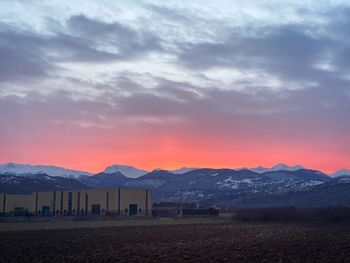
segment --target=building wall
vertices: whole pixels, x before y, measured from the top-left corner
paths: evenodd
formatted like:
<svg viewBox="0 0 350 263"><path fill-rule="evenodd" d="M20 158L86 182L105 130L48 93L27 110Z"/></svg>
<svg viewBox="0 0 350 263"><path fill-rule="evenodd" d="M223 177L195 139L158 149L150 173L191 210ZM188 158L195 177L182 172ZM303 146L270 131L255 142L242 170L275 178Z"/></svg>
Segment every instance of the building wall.
<svg viewBox="0 0 350 263"><path fill-rule="evenodd" d="M112 188L110 189L90 189L83 191L83 195L84 197L81 201L81 205L86 208L86 203L88 208L88 213L92 213L92 206L95 205L99 205L100 207L101 214L117 214L118 212L118 188ZM86 197L87 194L87 199Z"/></svg>
<svg viewBox="0 0 350 263"><path fill-rule="evenodd" d="M108 208L107 212L110 214L118 215L118 204L119 203L118 198L118 189L114 189L109 189L108 192Z"/></svg>
<svg viewBox="0 0 350 263"><path fill-rule="evenodd" d="M67 191L63 191L63 196L62 198L63 204L62 203L63 207L62 215L67 215L68 213L68 198L69 192Z"/></svg>
<svg viewBox="0 0 350 263"><path fill-rule="evenodd" d="M4 210L6 214L14 213L15 209L22 208L34 215L52 215L56 216L89 214L96 213L102 215L110 214L123 216L136 215L146 216L151 215L152 205L151 192L146 189L135 189L113 188L107 189L87 189L71 191L57 191L37 192L27 195L20 195L0 194L0 215ZM5 209L3 207L4 201L5 197Z"/></svg>
<svg viewBox="0 0 350 263"><path fill-rule="evenodd" d="M100 212L101 214L105 214L106 213L107 203L106 198L108 190L104 189L88 189L90 190L86 190L86 192L88 195L88 213L92 213L92 206L95 205L100 205Z"/></svg>
<svg viewBox="0 0 350 263"><path fill-rule="evenodd" d="M7 214L14 213L17 207L18 208L22 208L26 211L31 212L35 210L35 194L21 195L10 194L6 194L5 196L6 200L5 205L5 213Z"/></svg>
<svg viewBox="0 0 350 263"><path fill-rule="evenodd" d="M81 203L82 192L80 191L74 191L73 194L73 213L77 215L81 214L82 210L81 204L82 202Z"/></svg>
<svg viewBox="0 0 350 263"><path fill-rule="evenodd" d="M63 191L55 191L56 194L54 202L55 205L54 206L55 210L54 208L53 211L54 215L58 215L56 216L63 214Z"/></svg>
<svg viewBox="0 0 350 263"><path fill-rule="evenodd" d="M130 205L132 204L136 204L137 206L137 215L143 215L150 214L151 208L152 208L151 197L150 191L146 189L122 189L124 188L120 189L120 204L121 214L126 216L130 215ZM148 211L145 210L147 209Z"/></svg>
<svg viewBox="0 0 350 263"><path fill-rule="evenodd" d="M54 204L54 197L55 191L51 191L49 192L38 192L34 193L37 195L37 206L36 208L37 210L35 214L44 215L45 213L44 209L47 208L49 209L46 211L46 215L48 215L52 213L53 212Z"/></svg>

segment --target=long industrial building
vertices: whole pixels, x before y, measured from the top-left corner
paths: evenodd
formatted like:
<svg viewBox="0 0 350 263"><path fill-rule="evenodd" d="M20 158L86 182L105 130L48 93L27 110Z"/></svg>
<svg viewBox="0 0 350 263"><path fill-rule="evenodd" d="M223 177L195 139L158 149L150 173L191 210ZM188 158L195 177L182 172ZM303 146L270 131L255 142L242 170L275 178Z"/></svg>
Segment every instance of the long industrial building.
<svg viewBox="0 0 350 263"><path fill-rule="evenodd" d="M147 216L151 215L152 203L151 191L146 189L111 188L113 189L89 189L61 191L34 192L30 194L21 195L17 194L0 194L0 214L3 216L69 216L92 215L142 216Z"/></svg>

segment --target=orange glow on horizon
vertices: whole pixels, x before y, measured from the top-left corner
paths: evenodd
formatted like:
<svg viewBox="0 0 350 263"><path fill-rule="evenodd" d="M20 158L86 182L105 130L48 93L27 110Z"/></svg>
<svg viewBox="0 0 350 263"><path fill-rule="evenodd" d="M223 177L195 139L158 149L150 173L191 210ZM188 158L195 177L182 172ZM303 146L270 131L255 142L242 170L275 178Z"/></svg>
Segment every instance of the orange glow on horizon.
<svg viewBox="0 0 350 263"><path fill-rule="evenodd" d="M217 131L211 131L181 128L177 130L135 129L127 126L121 130L93 130L83 129L72 132L72 130L40 129L27 135L17 136L14 140L4 138L0 143L0 163L8 162L34 164L53 165L96 173L102 171L108 166L115 164L129 165L150 171L156 168L167 169L176 169L181 167L220 168L254 167L258 166L271 167L279 163L284 163L288 165L302 165L307 168L320 170L327 173L331 173L343 168L349 170L349 150L347 142L327 140L313 135L296 138L286 135L278 137L273 134L261 134L257 132L246 133L237 131L233 132L221 129Z"/></svg>
<svg viewBox="0 0 350 263"><path fill-rule="evenodd" d="M82 147L81 149L57 149L54 151L49 151L44 147L33 149L30 145L21 151L7 150L6 158L2 154L0 160L2 163L9 162L34 164L53 165L96 173L103 171L108 165L118 164L129 165L150 171L157 168L173 170L184 166L188 167L209 168L231 168L263 166L267 167L271 167L279 163L285 163L288 165L302 165L307 168L319 170L328 173L334 172L342 167L346 168L348 160L345 156L336 156L336 159L330 162L329 153L318 153L313 149L304 149L306 147L290 146L287 153L280 145L271 146L265 150L263 145L257 145L253 148L248 147L244 148L236 148L229 145L219 146L215 147L203 145L201 146L191 145L184 147L178 145L172 141L153 148L125 149L118 151L118 149L90 149Z"/></svg>

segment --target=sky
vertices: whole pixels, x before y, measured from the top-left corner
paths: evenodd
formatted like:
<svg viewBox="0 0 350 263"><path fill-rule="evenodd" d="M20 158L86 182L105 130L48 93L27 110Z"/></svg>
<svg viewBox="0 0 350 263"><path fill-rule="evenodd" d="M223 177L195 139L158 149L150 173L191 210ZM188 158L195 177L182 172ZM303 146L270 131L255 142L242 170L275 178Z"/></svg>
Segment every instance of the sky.
<svg viewBox="0 0 350 263"><path fill-rule="evenodd" d="M298 164L330 173L342 168L350 168L350 1L271 0L251 1L226 0L156 1L72 1L54 0L50 1L2 0L0 4L0 163L8 162L57 165L69 168L98 172L112 164L126 164L149 170L157 168L172 169L183 166L196 167L238 167L271 166L277 163Z"/></svg>

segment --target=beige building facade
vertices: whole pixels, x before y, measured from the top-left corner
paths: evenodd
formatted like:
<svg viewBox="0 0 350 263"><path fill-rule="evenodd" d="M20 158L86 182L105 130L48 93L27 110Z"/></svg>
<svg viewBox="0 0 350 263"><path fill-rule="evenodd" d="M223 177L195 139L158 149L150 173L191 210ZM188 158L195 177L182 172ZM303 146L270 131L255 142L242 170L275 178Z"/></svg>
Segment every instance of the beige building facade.
<svg viewBox="0 0 350 263"><path fill-rule="evenodd" d="M24 215L43 216L102 215L135 216L151 216L152 200L151 191L147 189L109 188L107 189L88 189L61 191L33 192L34 193L24 195L12 194L0 194L0 214L4 216L20 216Z"/></svg>

